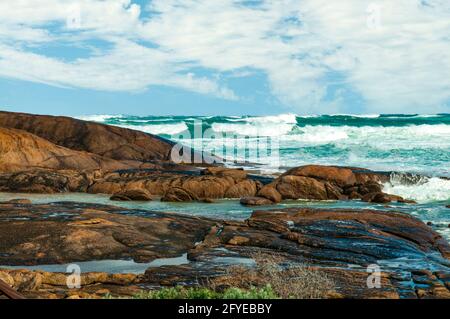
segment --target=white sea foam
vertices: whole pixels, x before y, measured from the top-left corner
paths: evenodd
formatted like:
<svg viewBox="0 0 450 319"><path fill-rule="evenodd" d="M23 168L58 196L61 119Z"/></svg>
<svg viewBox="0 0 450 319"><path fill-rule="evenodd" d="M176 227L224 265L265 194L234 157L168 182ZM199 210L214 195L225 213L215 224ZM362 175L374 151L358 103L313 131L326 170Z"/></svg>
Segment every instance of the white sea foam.
<svg viewBox="0 0 450 319"><path fill-rule="evenodd" d="M213 123L212 128L215 132L222 133L230 133L243 136L282 136L290 133L295 126L297 122L295 114L282 114L276 116L252 117L229 120L234 123Z"/></svg>
<svg viewBox="0 0 450 319"><path fill-rule="evenodd" d="M262 124L255 124L247 123L243 124L221 123L213 123L212 128L215 132L222 133L229 133L244 136L282 136L288 134L293 128L295 124L278 123L280 124L268 124L270 123Z"/></svg>
<svg viewBox="0 0 450 319"><path fill-rule="evenodd" d="M137 130L152 134L159 135L175 135L183 132L189 129L188 128L186 124L187 123L181 122L177 123L165 124L143 125L136 126L134 125L117 125L124 128L125 128Z"/></svg>
<svg viewBox="0 0 450 319"><path fill-rule="evenodd" d="M379 118L380 116L380 114L333 114L329 116L345 116L349 117L364 118Z"/></svg>
<svg viewBox="0 0 450 319"><path fill-rule="evenodd" d="M326 126L317 126L307 126L295 129L295 134L287 135L283 136L282 140L286 141L290 141L299 142L307 144L320 144L332 142L341 140L345 140L349 138L349 134L353 133L351 129L347 129L340 127Z"/></svg>
<svg viewBox="0 0 450 319"><path fill-rule="evenodd" d="M282 140L286 141L299 142L298 146L316 144L321 144L333 142L337 143L342 146L356 147L361 146L370 147L381 150L427 148L441 149L450 147L450 125L438 124L440 125L421 125L398 127L364 126L365 127L345 126L325 126L321 125L300 127L295 129L292 134L282 134Z"/></svg>
<svg viewBox="0 0 450 319"><path fill-rule="evenodd" d="M248 122L253 123L263 124L264 123L272 123L279 124L277 123L296 124L297 122L297 117L295 114L289 113L287 114L282 114L274 116L253 117L250 117L246 119Z"/></svg>
<svg viewBox="0 0 450 319"><path fill-rule="evenodd" d="M100 122L104 122L112 118L122 118L125 116L123 115L103 115L100 114L96 115L84 115L75 117L75 118L86 121Z"/></svg>
<svg viewBox="0 0 450 319"><path fill-rule="evenodd" d="M385 184L383 190L388 193L397 195L420 202L424 202L443 201L450 200L450 180L435 177L431 178L424 178L419 180L415 183L406 183L401 181L395 180L391 180L391 182Z"/></svg>

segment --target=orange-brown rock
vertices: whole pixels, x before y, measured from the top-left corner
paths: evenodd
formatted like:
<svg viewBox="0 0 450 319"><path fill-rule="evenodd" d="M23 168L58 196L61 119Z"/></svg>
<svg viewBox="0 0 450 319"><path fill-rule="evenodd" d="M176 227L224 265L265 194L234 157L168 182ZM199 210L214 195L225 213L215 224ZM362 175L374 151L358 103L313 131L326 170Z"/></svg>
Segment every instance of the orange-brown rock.
<svg viewBox="0 0 450 319"><path fill-rule="evenodd" d="M193 194L189 191L183 188L179 187L172 187L167 191L161 199L161 201L174 202L187 202L197 200L199 199Z"/></svg>
<svg viewBox="0 0 450 319"><path fill-rule="evenodd" d="M358 168L339 167L315 165L309 165L291 169L285 173L268 185L264 186L258 195L269 199L275 202L278 202L283 199L336 200L349 200L360 199L367 201L381 203L387 203L393 201L408 203L414 203L398 196L386 194L382 192L382 182L387 182L389 179L389 175L384 173L379 173L364 169Z"/></svg>
<svg viewBox="0 0 450 319"><path fill-rule="evenodd" d="M20 113L4 112L0 112L0 127L20 129L36 135L57 145L74 150L90 152L105 157L118 160L124 160L139 161L143 162L161 160L170 160L170 153L174 143L150 134L123 128L79 120L67 117L55 116L36 115Z"/></svg>
<svg viewBox="0 0 450 319"><path fill-rule="evenodd" d="M37 170L0 174L0 191L7 192L32 193L46 193L69 192L86 192L89 187L97 177L101 176L101 171L85 172L81 172L70 170L57 170L35 169Z"/></svg>
<svg viewBox="0 0 450 319"><path fill-rule="evenodd" d="M124 209L112 206L76 203L58 203L35 205L21 205L0 203L0 265L55 264L104 259L132 259L143 262L165 257L178 257L188 250L195 247L195 243L202 240L204 236L215 223L209 220L193 217L152 212L148 212L147 217L142 217L140 213L133 214L132 210L127 210L128 214L122 214Z"/></svg>
<svg viewBox="0 0 450 319"><path fill-rule="evenodd" d="M104 177L95 181L89 188L88 192L93 193L114 194L126 191L132 189L134 190L139 189L147 191L154 196L161 196L163 201L187 201L209 199L234 198L238 198L246 196L255 196L261 186L261 182L248 179L242 179L242 175L230 175L190 174L182 172L173 173L165 171L150 171L146 173L142 171L136 171L135 173L129 172L118 172L105 175Z"/></svg>
<svg viewBox="0 0 450 319"><path fill-rule="evenodd" d="M110 199L112 200L119 201L152 201L153 199L152 195L146 190L142 189L131 189L126 191L114 194Z"/></svg>
<svg viewBox="0 0 450 319"><path fill-rule="evenodd" d="M247 177L247 172L241 169L231 169L223 167L207 167L209 168L205 168L202 172L203 175L209 175L223 177L231 177L236 180L240 180L248 178Z"/></svg>
<svg viewBox="0 0 450 319"><path fill-rule="evenodd" d="M129 165L107 158L98 155L80 151L76 151L63 147L54 144L37 136L21 130L2 128L0 126L0 172L10 172L35 169L74 170L80 171L89 170L111 170L127 168Z"/></svg>
<svg viewBox="0 0 450 319"><path fill-rule="evenodd" d="M248 206L258 206L269 205L273 204L273 202L266 198L262 197L244 197L240 199L240 203L243 205Z"/></svg>
<svg viewBox="0 0 450 319"><path fill-rule="evenodd" d="M132 296L145 286L178 285L197 286L217 279L217 282L242 282L242 278L232 278L231 266L245 265L251 267L254 256L268 257L281 265L296 265L318 270L327 275L335 284L332 298L449 298L448 290L450 246L443 238L416 218L404 213L369 210L341 210L295 208L267 211L255 211L247 221L222 221L149 211L125 209L111 206L76 203L56 203L49 205L22 205L2 203L0 209L0 264L25 265L67 263L88 260L133 258L138 261L149 261L161 257L174 257L187 253L188 263L148 268L144 275L93 273L82 273L82 289L68 290L65 286L66 274L37 271L0 269L0 278L26 296L32 298L100 298L109 292L114 296ZM367 288L367 266L376 264L381 267L381 289ZM249 278L248 286L263 283L265 278Z"/></svg>
<svg viewBox="0 0 450 319"><path fill-rule="evenodd" d="M275 187L277 185L269 184L262 187L257 194L257 196L266 198L273 202L274 203L278 203L282 201L282 197Z"/></svg>
<svg viewBox="0 0 450 319"><path fill-rule="evenodd" d="M339 186L353 185L357 182L356 177L352 170L347 168L335 167L331 166L311 165L303 166L291 169L282 175L285 176L291 175L296 176L301 176L313 178L318 180L331 182Z"/></svg>
<svg viewBox="0 0 450 319"><path fill-rule="evenodd" d="M324 184L316 179L308 177L292 175L285 175L279 178L276 189L284 199L306 199L323 200L327 200L328 198L327 192Z"/></svg>
<svg viewBox="0 0 450 319"><path fill-rule="evenodd" d="M224 195L225 198L237 198L244 197L253 196L256 194L258 190L261 186L259 183L252 180L242 180L244 181L239 181L235 184L226 190L225 194Z"/></svg>

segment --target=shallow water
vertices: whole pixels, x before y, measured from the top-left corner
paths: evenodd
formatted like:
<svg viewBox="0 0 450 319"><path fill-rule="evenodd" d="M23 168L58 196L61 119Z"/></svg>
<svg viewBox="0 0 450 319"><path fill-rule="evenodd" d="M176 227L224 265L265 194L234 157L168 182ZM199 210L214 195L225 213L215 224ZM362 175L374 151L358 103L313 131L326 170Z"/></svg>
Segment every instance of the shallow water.
<svg viewBox="0 0 450 319"><path fill-rule="evenodd" d="M178 203L162 202L157 200L149 202L127 202L113 201L109 200L109 195L74 193L54 194L50 195L42 194L26 194L0 193L0 201L7 201L12 199L23 198L29 199L34 203L48 203L62 201L90 203L110 205L136 210L135 212L127 211L128 213L146 217L145 216L152 213L147 211L152 211L171 212L197 216L202 216L219 219L236 220L243 220L250 217L253 210L258 210L279 209L293 207L326 208L333 209L338 208L361 209L372 209L384 211L394 210L410 214L426 222L432 222L435 230L450 241L450 209L446 208L448 201L434 202L423 202L415 205L392 203L387 206L383 204L374 204L357 201L284 201L282 204L256 207L246 207L241 205L238 200L218 200L214 203L204 203L198 202Z"/></svg>
<svg viewBox="0 0 450 319"><path fill-rule="evenodd" d="M134 116L124 115L91 115L82 119L129 128L155 134L178 141L201 151L214 152L225 148L224 158L228 154L241 155L255 154L255 150L260 148L260 142L266 142L268 138L279 144L278 152L260 152L257 159L250 162L262 163L257 168L265 173L284 172L285 168L309 164L317 164L362 167L382 171L391 171L417 174L429 176L412 181L406 179L400 174L391 179L391 183L385 184L383 191L417 201L419 205L390 205L396 209L409 213L435 225L435 229L449 240L450 236L450 210L444 207L450 204L450 179L441 179L436 177L441 176L450 177L450 114L433 114L429 115L409 114L379 114L357 115L346 114L307 116L298 116L294 114L282 114L274 116ZM160 203L142 204L120 204L159 210L165 210L230 219L241 219L249 216L251 209L240 206L237 201L220 201L216 204L206 205L194 203L188 204L172 204ZM297 202L285 202L277 207L287 207L300 205L310 207L387 209L380 205L370 205L358 202ZM207 136L207 131L217 134L213 138ZM202 134L195 134L199 127Z"/></svg>
<svg viewBox="0 0 450 319"><path fill-rule="evenodd" d="M132 260L102 260L94 261L76 262L68 264L37 265L33 266L0 266L0 269L23 269L35 271L54 272L61 273L72 272L73 270L72 266L79 266L81 273L92 272L122 273L143 274L149 268L154 268L164 266L168 266L188 264L187 253L186 253L181 256L172 258L164 258L156 259L149 263L137 263Z"/></svg>

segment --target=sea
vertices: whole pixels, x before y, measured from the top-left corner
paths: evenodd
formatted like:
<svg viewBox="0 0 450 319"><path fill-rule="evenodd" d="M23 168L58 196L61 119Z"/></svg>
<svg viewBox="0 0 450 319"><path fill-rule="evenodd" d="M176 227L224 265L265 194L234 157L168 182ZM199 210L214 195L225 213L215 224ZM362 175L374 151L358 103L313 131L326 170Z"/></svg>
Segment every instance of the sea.
<svg viewBox="0 0 450 319"><path fill-rule="evenodd" d="M287 114L268 116L139 116L123 115L99 115L79 116L80 119L113 125L154 134L201 151L214 153L223 146L229 150L225 155L231 155L229 166L238 161L249 169L255 169L264 174L276 175L291 167L309 164L335 165L368 168L378 171L393 172L390 181L384 184L384 191L414 200L418 204L396 204L383 205L356 201L285 201L281 204L263 207L257 209L277 209L289 207L371 209L386 211L401 211L412 215L431 225L434 230L450 241L450 208L445 207L450 204L450 114L421 115L417 114L391 114L351 115L347 114L306 116ZM244 220L252 214L252 208L242 206L237 199L218 200L214 203L172 203L156 201L148 202L111 202L108 195L74 194L55 194L51 196L36 194L12 194L0 193L0 201L16 198L29 198L35 203L46 203L58 201L68 201L118 205L128 208L130 214L145 216L150 211L162 211L224 219ZM272 152L259 152L257 157L247 162L245 154L254 153L252 148L261 149L271 144Z"/></svg>
<svg viewBox="0 0 450 319"><path fill-rule="evenodd" d="M293 114L282 114L269 116L143 116L121 115L93 115L79 117L83 119L138 130L174 140L202 151L215 151L223 144L226 149L232 147L232 151L224 154L244 154L262 146L274 141L278 152L259 152L255 162L263 173L272 174L285 171L289 167L311 164L336 165L367 168L379 171L398 172L391 177L391 182L384 185L385 191L418 201L418 206L407 208L423 219L434 222L441 232L450 235L450 210L444 206L450 205L450 114L378 114L356 115L347 114L300 116ZM199 125L203 134L197 134Z"/></svg>

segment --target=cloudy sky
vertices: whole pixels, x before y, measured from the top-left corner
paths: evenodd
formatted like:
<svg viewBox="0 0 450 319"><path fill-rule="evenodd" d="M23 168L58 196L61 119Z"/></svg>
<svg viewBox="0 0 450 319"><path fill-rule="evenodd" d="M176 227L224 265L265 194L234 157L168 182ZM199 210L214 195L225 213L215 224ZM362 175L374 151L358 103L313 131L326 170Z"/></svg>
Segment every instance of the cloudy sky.
<svg viewBox="0 0 450 319"><path fill-rule="evenodd" d="M189 114L273 114L290 112L299 114L372 113L450 113L450 0L344 0L340 1L318 0L104 0L1 0L0 5L0 109L29 112L76 115L85 114L137 114L142 115Z"/></svg>

